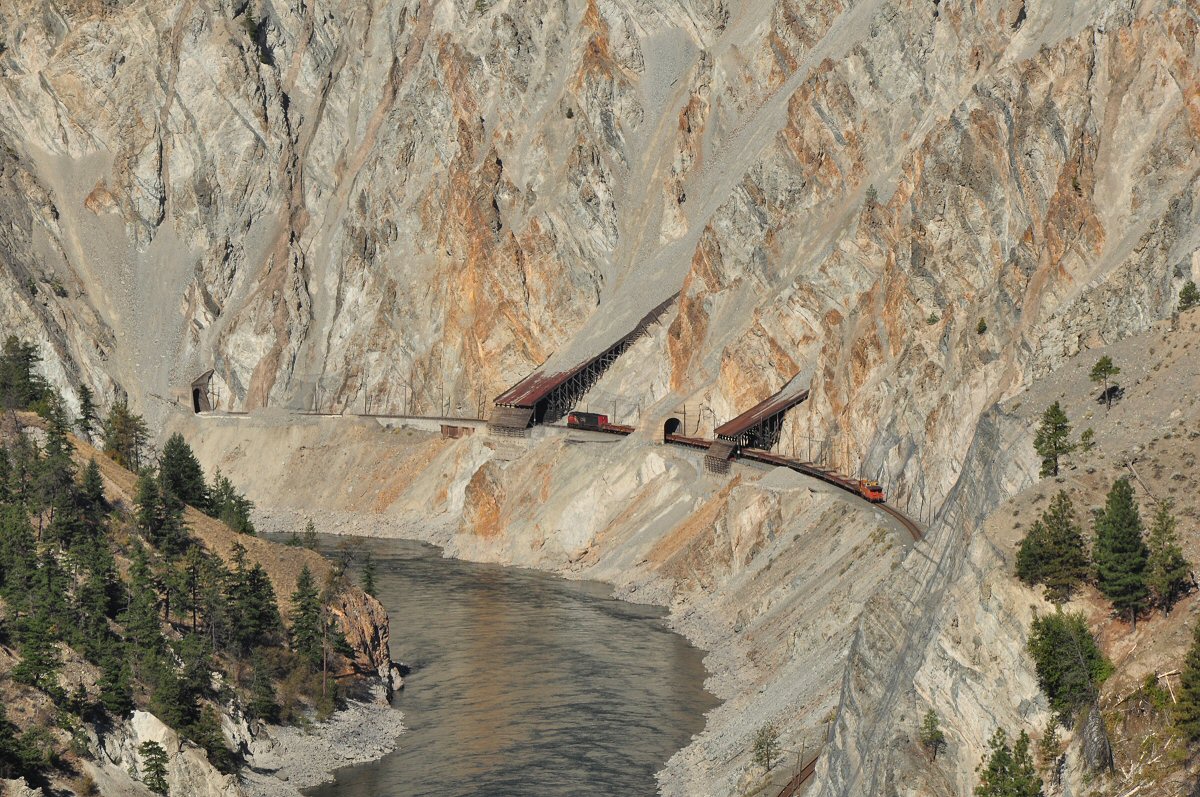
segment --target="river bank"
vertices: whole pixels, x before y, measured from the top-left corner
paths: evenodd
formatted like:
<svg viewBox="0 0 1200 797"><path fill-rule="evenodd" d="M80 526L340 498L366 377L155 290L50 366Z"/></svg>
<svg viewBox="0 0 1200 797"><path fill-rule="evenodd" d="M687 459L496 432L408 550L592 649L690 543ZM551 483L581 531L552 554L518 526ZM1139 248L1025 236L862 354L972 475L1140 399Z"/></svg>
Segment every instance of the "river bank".
<svg viewBox="0 0 1200 797"><path fill-rule="evenodd" d="M440 548L416 540L319 536L317 551L337 559L349 548L351 577L356 578L368 552L375 563L375 595L390 609L396 652L407 661L406 687L392 702L404 712L406 730L397 749L380 760L339 770L334 782L304 791L308 797L375 797L387 793L411 797L464 797L477 794L518 794L527 797L605 797L612 794L647 795L656 791L655 775L672 755L702 730L705 716L717 703L704 689L703 653L668 628L662 608L612 599L610 586L587 580L567 580L539 570L469 562L443 555Z"/></svg>
<svg viewBox="0 0 1200 797"><path fill-rule="evenodd" d="M300 797L304 790L332 780L334 771L340 768L379 759L394 749L403 730L403 714L389 704L385 687L381 684L374 687L370 701L351 701L327 720L305 728L288 726L269 726L250 742L249 766L243 773L242 784L247 797Z"/></svg>

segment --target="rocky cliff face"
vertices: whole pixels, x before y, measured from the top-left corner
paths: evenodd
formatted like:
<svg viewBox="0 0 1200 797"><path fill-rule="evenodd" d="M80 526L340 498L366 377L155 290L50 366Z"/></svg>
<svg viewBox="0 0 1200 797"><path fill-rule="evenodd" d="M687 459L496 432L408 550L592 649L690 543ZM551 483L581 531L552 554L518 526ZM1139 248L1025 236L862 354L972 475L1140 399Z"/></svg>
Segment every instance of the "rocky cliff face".
<svg viewBox="0 0 1200 797"><path fill-rule="evenodd" d="M1169 313L1182 280L1199 276L1197 15L1172 2L826 3L694 1L671 5L625 0L309 3L220 0L46 3L18 0L0 11L0 320L43 345L48 375L66 388L88 380L106 398L123 390L152 415L198 372L214 366L222 406L289 405L471 413L547 357L564 364L601 349L667 296L682 292L669 316L598 384L591 399L646 428L681 408L701 433L810 368L813 394L784 427L784 447L885 480L893 501L935 521L921 557L910 556L855 636L840 700L843 718L820 776L831 793L868 793L885 786L890 703L915 672L936 618L887 614L905 598L937 609L967 567L986 568L966 537L991 508L1030 479L1027 461L993 452L1026 445L1028 418L1012 418L1001 405L1084 349L1132 335ZM428 485L421 495L466 509L468 526L515 547L513 485L477 446L459 445L419 460L473 476L447 492ZM575 558L618 518L613 513L582 532L573 522L541 527L544 543ZM637 479L653 480L659 464L639 458ZM551 493L549 448L537 473Z"/></svg>

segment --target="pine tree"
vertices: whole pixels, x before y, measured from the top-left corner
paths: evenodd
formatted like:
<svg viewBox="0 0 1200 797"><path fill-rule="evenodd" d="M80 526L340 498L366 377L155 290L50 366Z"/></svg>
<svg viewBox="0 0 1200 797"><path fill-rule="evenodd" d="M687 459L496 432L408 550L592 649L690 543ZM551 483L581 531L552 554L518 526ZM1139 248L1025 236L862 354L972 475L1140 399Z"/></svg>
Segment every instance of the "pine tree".
<svg viewBox="0 0 1200 797"><path fill-rule="evenodd" d="M1015 797L1042 797L1042 782L1037 772L1033 756L1031 752L1031 740L1027 733L1022 730L1013 749L1013 759L1012 792Z"/></svg>
<svg viewBox="0 0 1200 797"><path fill-rule="evenodd" d="M322 607L319 593L314 583L310 569L305 564L298 578L295 591L292 595L292 622L290 632L292 650L314 668L321 667L322 651Z"/></svg>
<svg viewBox="0 0 1200 797"><path fill-rule="evenodd" d="M141 744L138 750L142 762L141 771L143 783L154 793L162 795L168 795L168 784L167 780L169 759L166 752L161 745L154 741L146 741Z"/></svg>
<svg viewBox="0 0 1200 797"><path fill-rule="evenodd" d="M1193 630L1193 642L1187 653L1182 667L1178 702L1175 706L1175 725L1188 741L1193 742L1200 740L1200 622Z"/></svg>
<svg viewBox="0 0 1200 797"><path fill-rule="evenodd" d="M1050 557L1050 553L1047 528L1043 520L1037 519L1032 525L1019 545L1016 558L1016 575L1023 583L1032 586L1042 583L1045 570L1045 565Z"/></svg>
<svg viewBox="0 0 1200 797"><path fill-rule="evenodd" d="M1052 709L1063 724L1068 726L1078 710L1094 700L1099 686L1112 672L1112 664L1103 656L1081 613L1064 614L1061 609L1052 614L1036 618L1031 627L1027 647L1034 662L1039 684Z"/></svg>
<svg viewBox="0 0 1200 797"><path fill-rule="evenodd" d="M364 592L374 597L376 593L376 587L375 580L377 569L370 551L366 551L361 572L361 587Z"/></svg>
<svg viewBox="0 0 1200 797"><path fill-rule="evenodd" d="M945 745L945 733L941 730L937 714L930 708L924 716L920 727L919 738L920 744L930 756L931 760L936 760L937 754Z"/></svg>
<svg viewBox="0 0 1200 797"><path fill-rule="evenodd" d="M1200 304L1200 291L1193 280L1187 280L1180 291L1179 298L1179 311L1186 311Z"/></svg>
<svg viewBox="0 0 1200 797"><path fill-rule="evenodd" d="M1120 374L1121 369L1115 365L1109 356L1105 355L1098 360L1091 371L1090 378L1093 383L1103 384L1104 391L1102 395L1107 408L1111 408L1112 398L1109 388L1109 382L1112 377Z"/></svg>
<svg viewBox="0 0 1200 797"><path fill-rule="evenodd" d="M169 438L164 446L159 468L159 479L163 496L172 496L183 503L205 512L208 505L208 490L201 467L192 450L180 433L175 433Z"/></svg>
<svg viewBox="0 0 1200 797"><path fill-rule="evenodd" d="M127 469L135 472L141 470L143 457L148 439L148 430L143 418L129 409L126 402L122 400L114 404L102 426L102 432L104 449L114 460Z"/></svg>
<svg viewBox="0 0 1200 797"><path fill-rule="evenodd" d="M221 725L221 720L214 707L206 705L202 710L199 718L188 730L188 734L192 740L204 748L211 764L221 772L226 774L234 772L237 762L233 752L228 747Z"/></svg>
<svg viewBox="0 0 1200 797"><path fill-rule="evenodd" d="M83 512L86 522L95 527L99 525L107 508L107 504L104 493L103 479L95 459L90 459L88 464L84 470L79 490Z"/></svg>
<svg viewBox="0 0 1200 797"><path fill-rule="evenodd" d="M780 752L779 733L774 724L768 723L759 729L756 735L753 748L754 760L769 772L777 761Z"/></svg>
<svg viewBox="0 0 1200 797"><path fill-rule="evenodd" d="M207 514L218 519L240 533L255 535L255 530L250 515L253 509L253 503L236 491L231 482L218 471L214 475L214 482L209 491Z"/></svg>
<svg viewBox="0 0 1200 797"><path fill-rule="evenodd" d="M277 722L280 712L273 683L273 676L264 657L256 653L252 661L253 676L250 701L247 706L247 713L252 717L271 723Z"/></svg>
<svg viewBox="0 0 1200 797"><path fill-rule="evenodd" d="M318 538L314 522L310 517L306 522L300 543L306 548L312 550L316 550L318 543Z"/></svg>
<svg viewBox="0 0 1200 797"><path fill-rule="evenodd" d="M28 611L35 592L37 571L36 540L26 512L17 505L0 506L0 563L2 567L3 588L2 592L11 612Z"/></svg>
<svg viewBox="0 0 1200 797"><path fill-rule="evenodd" d="M135 544L131 556L130 579L130 596L129 603L121 617L128 638L142 659L160 650L162 645L162 639L158 618L158 599L152 583L149 564L146 552L141 546Z"/></svg>
<svg viewBox="0 0 1200 797"><path fill-rule="evenodd" d="M32 409L43 399L50 390L46 382L35 370L42 359L36 345L22 341L11 334L5 341L0 357L0 407L7 409Z"/></svg>
<svg viewBox="0 0 1200 797"><path fill-rule="evenodd" d="M234 569L227 578L226 596L230 622L230 631L238 655L245 656L257 647L272 644L277 638L282 625L274 591L269 579L261 565L246 566L245 549L238 544L233 551Z"/></svg>
<svg viewBox="0 0 1200 797"><path fill-rule="evenodd" d="M104 539L96 539L77 549L78 562L86 574L75 592L74 608L76 619L74 626L76 644L89 660L98 663L107 650L113 638L109 625L109 619L116 616L116 607L123 603L123 586L117 571L114 559Z"/></svg>
<svg viewBox="0 0 1200 797"><path fill-rule="evenodd" d="M55 526L51 537L68 545L78 527L78 501L75 480L75 468L72 457L73 448L68 437L70 425L61 401L56 394L50 393L45 400L44 409L47 422L45 446L38 477L39 505L50 508Z"/></svg>
<svg viewBox="0 0 1200 797"><path fill-rule="evenodd" d="M1042 422L1035 435L1034 446L1042 461L1040 476L1059 476L1059 460L1073 450L1073 446L1070 442L1070 426L1067 417L1057 400L1043 413Z"/></svg>
<svg viewBox="0 0 1200 797"><path fill-rule="evenodd" d="M1073 504L1066 491L1059 491L1042 517L1033 524L1018 548L1016 575L1024 582L1031 585L1043 583L1047 600L1059 604L1068 601L1074 591L1088 576L1089 562L1084 546L1082 531L1077 521Z"/></svg>
<svg viewBox="0 0 1200 797"><path fill-rule="evenodd" d="M180 728L186 724L196 707L188 704L180 679L168 654L159 653L150 658L140 672L141 679L150 686L150 711L171 727Z"/></svg>
<svg viewBox="0 0 1200 797"><path fill-rule="evenodd" d="M0 506L9 503L12 499L12 491L10 487L10 481L12 477L12 470L7 449L0 445Z"/></svg>
<svg viewBox="0 0 1200 797"><path fill-rule="evenodd" d="M1156 603L1166 615L1175 603L1187 590L1190 564L1183 555L1176 532L1177 521L1172 512L1172 502L1168 499L1159 502L1147 540L1148 557L1146 582Z"/></svg>
<svg viewBox="0 0 1200 797"><path fill-rule="evenodd" d="M980 766L980 783L975 790L976 797L1042 797L1042 782L1036 771L1031 753L1029 736L1023 730L1013 747L1009 747L1007 735L1002 728L998 728L989 741L990 752L986 754Z"/></svg>
<svg viewBox="0 0 1200 797"><path fill-rule="evenodd" d="M58 669L60 662L55 644L53 625L49 612L46 607L39 607L32 615L22 618L18 625L17 641L21 660L12 670L12 676L15 681L26 684L50 693L58 689Z"/></svg>
<svg viewBox="0 0 1200 797"><path fill-rule="evenodd" d="M84 384L79 387L80 416L76 422L76 426L81 436L91 443L98 421L94 399L94 394L88 385Z"/></svg>
<svg viewBox="0 0 1200 797"><path fill-rule="evenodd" d="M203 617L205 632L212 652L228 650L232 642L232 623L229 610L227 590L233 576L216 557L205 555L201 561L201 575L199 581L199 615Z"/></svg>
<svg viewBox="0 0 1200 797"><path fill-rule="evenodd" d="M1046 598L1057 605L1068 601L1076 588L1087 578L1089 567L1088 557L1085 550L1082 530L1077 521L1073 504L1068 494L1060 490L1041 519L1046 529L1047 557L1043 567L1041 581L1045 586Z"/></svg>
<svg viewBox="0 0 1200 797"><path fill-rule="evenodd" d="M158 483L150 469L141 470L135 489L136 523L144 538L152 544L157 544L162 527L164 514L161 494Z"/></svg>
<svg viewBox="0 0 1200 797"><path fill-rule="evenodd" d="M1137 614L1145 608L1149 595L1145 579L1147 560L1147 550L1142 538L1142 524L1131 486L1127 479L1118 479L1107 496L1105 511L1096 520L1096 542L1094 548L1094 557L1097 569L1099 588L1111 602L1115 611L1128 614L1135 629Z"/></svg>

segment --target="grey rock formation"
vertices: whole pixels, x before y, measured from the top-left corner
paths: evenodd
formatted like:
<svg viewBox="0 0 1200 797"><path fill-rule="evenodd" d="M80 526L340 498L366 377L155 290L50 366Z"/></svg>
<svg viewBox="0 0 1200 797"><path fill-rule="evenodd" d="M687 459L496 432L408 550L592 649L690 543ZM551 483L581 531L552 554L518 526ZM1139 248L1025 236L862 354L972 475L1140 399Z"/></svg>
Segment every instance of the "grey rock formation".
<svg viewBox="0 0 1200 797"><path fill-rule="evenodd" d="M811 398L792 414L782 436L791 449L886 481L892 501L932 520L929 538L872 600L850 648L832 749L819 770L824 793L876 794L905 753L893 747L904 696L933 672L958 672L943 626L955 619L998 634L1007 620L945 602L963 584L986 585L992 560L969 536L991 508L1030 479L1022 423L996 408L1085 348L1122 339L1170 313L1183 280L1200 277L1200 153L1196 145L1197 19L1189 5L1171 2L834 3L610 0L309 1L10 0L0 14L0 322L43 346L46 374L69 392L86 380L105 401L127 391L140 411L159 417L196 374L213 366L222 407L288 406L470 414L542 361L569 363L599 351L665 297L682 292L673 313L598 383L593 399L645 427L684 407L700 433L773 391L804 366L815 372ZM967 749L978 749L983 724L960 717ZM1018 671L1004 686L1032 701L1026 674Z"/></svg>

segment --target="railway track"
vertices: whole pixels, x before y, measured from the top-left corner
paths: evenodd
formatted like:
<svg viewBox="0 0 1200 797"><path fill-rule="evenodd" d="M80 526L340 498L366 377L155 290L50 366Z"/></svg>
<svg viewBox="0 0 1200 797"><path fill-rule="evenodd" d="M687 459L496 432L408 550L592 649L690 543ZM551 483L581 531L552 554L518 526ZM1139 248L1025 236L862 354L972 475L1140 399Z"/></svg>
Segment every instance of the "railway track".
<svg viewBox="0 0 1200 797"><path fill-rule="evenodd" d="M878 507L892 516L908 530L912 537L914 542L921 541L923 534L919 526L905 514L885 503L877 504Z"/></svg>
<svg viewBox="0 0 1200 797"><path fill-rule="evenodd" d="M899 522L911 536L914 542L919 541L923 536L920 527L911 519L902 512L883 502L866 502L859 493L857 480L846 477L833 471L822 468L812 463L800 461L758 449L746 448L735 453L734 457L778 467L785 467L838 488L887 513ZM700 438L693 438L676 435L666 435L663 440L668 443L703 450L707 450L712 441Z"/></svg>
<svg viewBox="0 0 1200 797"><path fill-rule="evenodd" d="M819 756L816 756L806 764L779 793L776 797L794 797L799 794L801 789L814 775L816 766Z"/></svg>
<svg viewBox="0 0 1200 797"><path fill-rule="evenodd" d="M858 490L857 481L811 463L789 458L759 449L745 448L735 452L734 457L779 467L785 467L848 492L863 500ZM919 541L923 536L920 527L904 513L881 501L873 505L890 515L908 531L914 541ZM707 452L713 441L708 439L668 433L664 438L665 443ZM636 430L631 426L605 423L599 426L575 426L565 425L557 427L563 429L578 429L623 437L631 434ZM455 422L484 423L482 419L373 414L363 414L358 416L382 419L416 419L451 423ZM300 410L299 415L321 416L326 414ZM226 412L222 415L245 415L245 412Z"/></svg>

